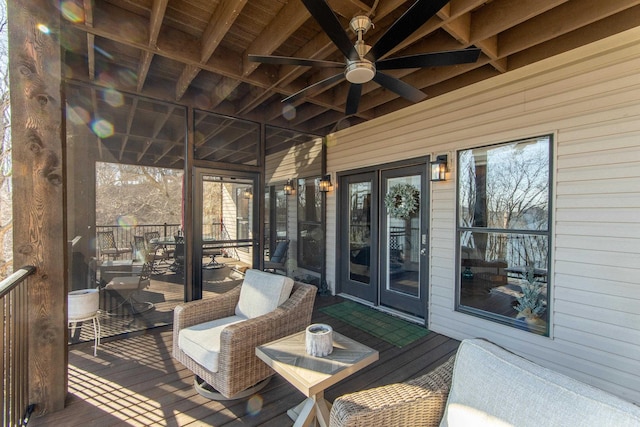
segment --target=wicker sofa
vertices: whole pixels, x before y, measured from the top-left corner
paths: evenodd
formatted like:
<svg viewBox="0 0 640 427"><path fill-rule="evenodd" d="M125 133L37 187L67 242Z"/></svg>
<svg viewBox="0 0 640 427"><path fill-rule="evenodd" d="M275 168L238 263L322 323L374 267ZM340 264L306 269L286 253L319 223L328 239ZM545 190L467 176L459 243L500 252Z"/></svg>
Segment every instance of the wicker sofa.
<svg viewBox="0 0 640 427"><path fill-rule="evenodd" d="M330 416L330 427L379 426L499 426L516 425L520 427L559 426L640 426L640 407L610 394L535 364L484 340L463 340L456 355L430 373L405 383L389 385L342 396L335 400Z"/></svg>
<svg viewBox="0 0 640 427"><path fill-rule="evenodd" d="M242 288L251 285L248 280L253 280L257 286L264 286L263 290L256 289L257 294L264 294L274 287L274 282L290 280L289 278L256 270L247 270L243 284L225 293L209 298L190 302L179 305L174 309L173 342L173 357L190 370L213 389L211 393L206 394L200 387L202 383L196 384L196 390L208 397L222 400L239 398L257 390L253 387L274 375L274 371L255 356L255 348L259 345L304 330L310 323L317 287L295 281L292 285L291 292L284 295L285 301L265 314L256 313L256 307L244 307L241 298ZM180 332L190 329L196 334L194 340L205 346L211 346L212 339L217 339L215 368L189 355L184 343L186 338ZM207 334L212 326L219 326L220 330L215 338ZM256 294L245 294L249 304L255 304ZM210 348L203 348L202 352L211 353Z"/></svg>

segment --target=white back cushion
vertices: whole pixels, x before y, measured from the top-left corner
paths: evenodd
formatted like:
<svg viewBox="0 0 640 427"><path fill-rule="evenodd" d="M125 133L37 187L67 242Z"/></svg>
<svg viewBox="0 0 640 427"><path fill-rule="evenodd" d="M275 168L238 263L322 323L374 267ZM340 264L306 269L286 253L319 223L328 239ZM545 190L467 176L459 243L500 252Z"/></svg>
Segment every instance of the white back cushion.
<svg viewBox="0 0 640 427"><path fill-rule="evenodd" d="M640 408L613 395L533 363L484 340L472 339L462 341L456 356L451 389L440 427L475 426L509 426L530 427L551 426L640 426Z"/></svg>
<svg viewBox="0 0 640 427"><path fill-rule="evenodd" d="M291 293L293 286L293 280L287 277L252 269L245 271L245 277L241 289L239 301L235 309L235 314L249 318L254 318L268 313L274 310L288 299Z"/></svg>

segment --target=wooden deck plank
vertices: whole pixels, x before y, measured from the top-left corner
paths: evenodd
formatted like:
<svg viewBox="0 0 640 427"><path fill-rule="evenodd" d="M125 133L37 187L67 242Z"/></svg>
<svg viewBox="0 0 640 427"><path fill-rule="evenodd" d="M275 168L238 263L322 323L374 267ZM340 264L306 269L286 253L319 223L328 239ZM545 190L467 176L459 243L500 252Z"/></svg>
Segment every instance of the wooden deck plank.
<svg viewBox="0 0 640 427"><path fill-rule="evenodd" d="M221 402L211 401L197 394L193 387L193 374L171 357L172 329L168 326L148 330L144 333L134 333L123 339L108 339L99 348L97 357L93 357L91 346L88 342L71 346L69 354L69 393L66 406L62 411L31 419L30 426L62 425L67 426L172 426L285 426L294 424L286 414L287 410L303 400L305 396L276 374L265 388L251 399ZM340 297L318 296L311 322L329 323L337 331L380 351L380 360L330 388L324 393L329 402L341 395L363 389L405 380L427 372L447 359L459 347L457 341L432 332L401 349L321 312L319 308L343 301Z"/></svg>

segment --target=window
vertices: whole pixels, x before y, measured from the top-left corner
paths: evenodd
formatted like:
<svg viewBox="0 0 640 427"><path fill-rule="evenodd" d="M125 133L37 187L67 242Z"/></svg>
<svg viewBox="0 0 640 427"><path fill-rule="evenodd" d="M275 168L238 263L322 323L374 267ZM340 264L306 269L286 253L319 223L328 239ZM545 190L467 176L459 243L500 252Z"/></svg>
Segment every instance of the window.
<svg viewBox="0 0 640 427"><path fill-rule="evenodd" d="M269 259L270 247L276 248L278 242L288 240L287 218L288 214L287 200L287 196L284 191L284 184L266 186L265 191L265 241L265 259Z"/></svg>
<svg viewBox="0 0 640 427"><path fill-rule="evenodd" d="M548 275L550 232L549 221L550 193L551 135L508 143L458 152L458 201L457 224L458 246L458 310L468 312L540 334L548 335Z"/></svg>
<svg viewBox="0 0 640 427"><path fill-rule="evenodd" d="M319 272L322 270L322 264L324 243L324 239L322 225L322 199L318 184L319 178L298 179L298 191L297 195L298 203L298 263L300 267Z"/></svg>

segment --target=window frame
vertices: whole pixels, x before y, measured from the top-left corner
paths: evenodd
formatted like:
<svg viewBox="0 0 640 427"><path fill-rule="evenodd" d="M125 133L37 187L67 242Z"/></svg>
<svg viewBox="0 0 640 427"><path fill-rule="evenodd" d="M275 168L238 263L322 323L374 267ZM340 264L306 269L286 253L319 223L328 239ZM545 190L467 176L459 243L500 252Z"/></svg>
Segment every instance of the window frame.
<svg viewBox="0 0 640 427"><path fill-rule="evenodd" d="M547 238L546 257L546 293L547 297L545 315L546 327L544 332L539 334L547 337L551 337L551 316L552 272L551 265L553 244L552 239L552 220L554 177L554 158L555 136L552 132L540 135L468 148L456 151L456 163L458 170L456 174L455 187L456 194L455 223L455 311L501 324L520 329L515 319L489 311L463 304L461 300L463 265L461 237L464 232L494 234L538 236L543 236ZM482 149L489 149L548 138L547 211L547 225L546 230L532 230L520 228L502 228L475 226L461 226L461 199L460 190L461 186L460 159L462 153L464 152Z"/></svg>
<svg viewBox="0 0 640 427"><path fill-rule="evenodd" d="M298 257L297 261L299 267L317 273L321 273L323 267L321 262L319 266L310 265L305 262L304 249L303 247L305 239L302 234L305 229L310 226L323 231L323 219L322 210L324 209L322 193L318 190L319 184L320 176L313 177L299 177L297 180L296 205L297 225L297 235ZM308 219L305 210L300 203L300 198L306 191L306 187L312 182L315 190L314 193L319 199L314 200L320 202L320 208L318 214L319 217L314 220ZM320 247L322 251L325 246L324 236L324 232ZM317 256L322 257L321 253Z"/></svg>

